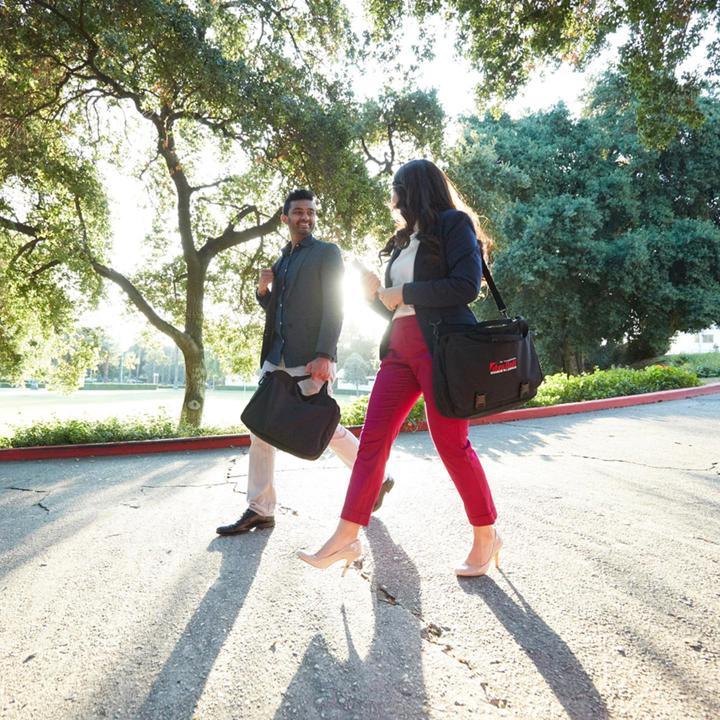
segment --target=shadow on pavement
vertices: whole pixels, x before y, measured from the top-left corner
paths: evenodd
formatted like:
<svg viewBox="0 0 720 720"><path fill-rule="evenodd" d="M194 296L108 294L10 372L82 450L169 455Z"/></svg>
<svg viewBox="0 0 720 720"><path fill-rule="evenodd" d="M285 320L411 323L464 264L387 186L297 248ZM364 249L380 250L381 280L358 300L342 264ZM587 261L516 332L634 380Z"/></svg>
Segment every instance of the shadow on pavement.
<svg viewBox="0 0 720 720"><path fill-rule="evenodd" d="M124 500L140 492L144 483L151 482L163 487L171 484L191 466L191 461L175 461L170 468L141 474L124 474L128 461L109 458L96 462L77 462L73 460L49 461L45 464L23 467L23 475L12 477L0 473L0 578L96 522L98 518L98 512L120 507ZM19 497L24 504L15 504Z"/></svg>
<svg viewBox="0 0 720 720"><path fill-rule="evenodd" d="M500 572L519 602L515 601L488 576L467 580L458 580L462 589L468 594L482 598L504 627L535 665L538 671L572 720L583 720L590 718L601 720L608 718L608 710L594 683L566 643L529 605L504 573Z"/></svg>
<svg viewBox="0 0 720 720"><path fill-rule="evenodd" d="M275 715L275 720L285 720L289 718L320 718L347 720L354 717L409 718L420 720L428 717L421 656L421 638L419 621L400 607L393 608L388 595L379 588L402 583L402 598L397 597L398 603L407 609L420 610L420 578L417 570L401 547L393 542L384 524L374 517L366 533L375 565L371 583L376 596L373 637L365 661L360 657L353 643L344 605L341 610L349 650L349 659L341 663L331 652L323 636L319 633L313 637ZM389 618L387 613L402 613L401 618ZM402 578L398 578L398 567L403 569Z"/></svg>
<svg viewBox="0 0 720 720"><path fill-rule="evenodd" d="M239 554L236 542L228 538L214 538L208 546L208 552L221 552L222 560L217 579L208 590L187 624L175 647L157 676L146 698L134 717L148 719L170 718L174 720L188 720L195 716L195 709L205 687L208 677L245 601L253 582L264 550L273 531L252 532L242 536L243 552Z"/></svg>
<svg viewBox="0 0 720 720"><path fill-rule="evenodd" d="M519 456L530 455L546 447L550 440L563 440L571 435L567 430L574 424L572 420L566 420L565 427L553 429L537 425L531 426L522 421L493 425L470 426L469 431L469 439L481 461L486 458L498 459L510 454ZM417 433L409 432L398 437L394 447L399 450L421 456L428 451L436 453L427 432Z"/></svg>

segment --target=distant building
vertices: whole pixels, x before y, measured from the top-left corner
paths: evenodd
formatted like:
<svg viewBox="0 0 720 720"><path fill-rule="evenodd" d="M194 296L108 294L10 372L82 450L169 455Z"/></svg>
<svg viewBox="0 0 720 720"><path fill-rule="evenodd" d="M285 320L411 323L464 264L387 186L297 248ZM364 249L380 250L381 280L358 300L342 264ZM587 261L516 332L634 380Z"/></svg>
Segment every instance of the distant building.
<svg viewBox="0 0 720 720"><path fill-rule="evenodd" d="M672 340L669 354L686 354L716 352L720 351L720 327L713 326L709 328L696 333L677 333Z"/></svg>

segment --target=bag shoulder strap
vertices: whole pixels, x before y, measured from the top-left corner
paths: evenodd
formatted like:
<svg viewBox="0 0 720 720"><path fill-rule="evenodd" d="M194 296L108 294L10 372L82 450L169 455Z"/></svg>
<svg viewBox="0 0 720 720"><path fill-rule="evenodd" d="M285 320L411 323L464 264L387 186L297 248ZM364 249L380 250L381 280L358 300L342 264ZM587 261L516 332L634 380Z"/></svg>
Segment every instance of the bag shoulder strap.
<svg viewBox="0 0 720 720"><path fill-rule="evenodd" d="M509 319L509 315L507 307L495 283L490 270L486 262L482 251L482 247L479 240L477 240L480 251L482 266L482 272L495 302L498 310L503 318ZM442 260L445 266L445 272L447 273L448 266L445 254L445 242L442 241L440 250ZM438 224L439 233L444 241L442 223Z"/></svg>
<svg viewBox="0 0 720 720"><path fill-rule="evenodd" d="M483 276L487 283L494 300L499 311L502 316L507 319L509 318L508 310L497 288L489 268L481 251L481 255Z"/></svg>

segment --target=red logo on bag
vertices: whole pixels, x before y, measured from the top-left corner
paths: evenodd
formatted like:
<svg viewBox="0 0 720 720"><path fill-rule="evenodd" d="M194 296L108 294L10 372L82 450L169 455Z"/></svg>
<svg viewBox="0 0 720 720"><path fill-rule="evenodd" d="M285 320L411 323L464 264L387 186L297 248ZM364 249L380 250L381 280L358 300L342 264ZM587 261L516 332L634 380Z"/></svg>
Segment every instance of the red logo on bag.
<svg viewBox="0 0 720 720"><path fill-rule="evenodd" d="M511 358L499 361L491 361L489 365L490 375L511 371L517 368L517 358Z"/></svg>

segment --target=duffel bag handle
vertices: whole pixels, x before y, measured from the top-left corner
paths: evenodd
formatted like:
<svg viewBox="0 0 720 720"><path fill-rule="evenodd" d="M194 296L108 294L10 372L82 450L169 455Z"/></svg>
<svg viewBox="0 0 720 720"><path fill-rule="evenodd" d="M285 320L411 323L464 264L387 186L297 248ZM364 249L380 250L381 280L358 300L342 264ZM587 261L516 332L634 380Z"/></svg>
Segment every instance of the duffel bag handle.
<svg viewBox="0 0 720 720"><path fill-rule="evenodd" d="M277 368L279 369L264 373L262 378L260 379L259 384L268 375L274 372L284 372L294 382L299 385L299 383L312 377L312 375L308 374L296 376L291 375L282 368ZM325 381L317 394L329 394L328 389L329 381ZM303 395L303 397L312 397L312 395L308 396Z"/></svg>

